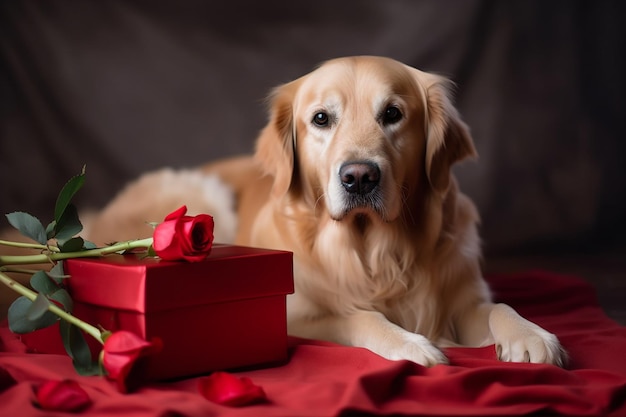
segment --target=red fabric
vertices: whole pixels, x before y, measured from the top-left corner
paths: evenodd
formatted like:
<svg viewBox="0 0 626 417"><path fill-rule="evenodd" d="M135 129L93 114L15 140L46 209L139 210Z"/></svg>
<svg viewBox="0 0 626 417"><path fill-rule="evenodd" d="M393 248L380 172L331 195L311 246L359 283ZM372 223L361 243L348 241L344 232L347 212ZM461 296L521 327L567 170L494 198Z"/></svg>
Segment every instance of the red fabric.
<svg viewBox="0 0 626 417"><path fill-rule="evenodd" d="M336 416L373 414L436 415L519 415L523 414L626 415L626 329L606 317L598 305L591 287L579 279L542 272L531 272L523 274L493 277L489 279L497 299L509 303L527 317L558 335L571 357L568 370L545 365L503 363L496 361L493 346L478 349L456 348L446 350L452 364L426 368L404 361L387 361L366 350L310 340L290 339L290 361L284 366L240 372L236 376L247 377L265 390L269 402L242 408L230 408L207 401L198 391L198 378L149 385L132 394L120 394L112 383L103 378L76 376L68 357L55 355L27 354L5 327L0 330L0 416L28 416L52 415L33 406L34 394L33 387L45 380L70 378L78 381L91 397L93 405L85 411L94 416L122 415L132 417L175 415L194 416L222 415L245 416Z"/></svg>

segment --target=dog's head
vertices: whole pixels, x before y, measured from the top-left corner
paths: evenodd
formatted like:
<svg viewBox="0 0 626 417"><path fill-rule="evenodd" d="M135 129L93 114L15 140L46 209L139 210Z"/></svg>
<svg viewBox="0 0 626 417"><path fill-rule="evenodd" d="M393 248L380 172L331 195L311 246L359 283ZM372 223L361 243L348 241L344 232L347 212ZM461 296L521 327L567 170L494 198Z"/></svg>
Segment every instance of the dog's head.
<svg viewBox="0 0 626 417"><path fill-rule="evenodd" d="M275 89L271 97L271 118L258 140L256 156L268 174L274 177L273 193L277 196L296 196L315 206L316 211L324 208L333 220L342 220L358 214L390 222L399 217L408 198L420 186L433 193L445 194L450 184L450 167L455 162L476 153L466 125L461 121L449 98L449 82L442 77L420 71L390 59L375 57L350 57L328 61L310 74Z"/></svg>

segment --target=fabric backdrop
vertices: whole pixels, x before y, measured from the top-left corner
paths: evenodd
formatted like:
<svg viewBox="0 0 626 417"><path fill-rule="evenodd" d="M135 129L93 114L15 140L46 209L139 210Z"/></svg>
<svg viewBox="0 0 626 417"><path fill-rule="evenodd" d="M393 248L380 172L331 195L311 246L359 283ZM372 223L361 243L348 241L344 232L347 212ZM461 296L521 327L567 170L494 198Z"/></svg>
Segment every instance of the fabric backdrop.
<svg viewBox="0 0 626 417"><path fill-rule="evenodd" d="M457 104L472 130L481 159L458 168L461 184L480 207L487 251L504 251L528 247L598 247L624 241L626 222L623 115L626 104L626 28L626 3L618 0L561 1L525 0L344 1L320 0L313 3L281 1L126 0L122 1L8 0L0 1L0 213L25 209L49 221L57 190L86 163L89 181L82 192L81 207L104 205L125 182L145 171L163 166L184 167L252 150L253 141L266 119L264 99L272 87L306 73L323 60L344 55L371 54L389 56L416 67L450 76L458 85Z"/></svg>

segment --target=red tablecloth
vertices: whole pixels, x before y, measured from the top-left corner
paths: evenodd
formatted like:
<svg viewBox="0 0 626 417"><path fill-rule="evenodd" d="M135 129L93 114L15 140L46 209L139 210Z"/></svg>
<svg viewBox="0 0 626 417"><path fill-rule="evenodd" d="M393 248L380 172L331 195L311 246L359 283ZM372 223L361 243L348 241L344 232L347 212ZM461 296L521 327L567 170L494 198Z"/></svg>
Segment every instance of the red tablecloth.
<svg viewBox="0 0 626 417"><path fill-rule="evenodd" d="M458 348L446 350L452 364L426 368L404 361L387 361L366 350L307 340L291 339L289 364L279 367L241 372L265 389L270 402L241 408L229 408L211 403L198 394L196 378L174 382L150 384L131 394L119 394L114 385L101 377L78 377L66 356L26 354L22 344L4 327L0 329L0 417L55 416L34 406L34 387L43 380L69 378L79 382L94 402L84 413L91 415L136 417L151 416L330 416L399 414L404 415L518 415L523 414L626 415L626 329L606 317L599 306L590 285L577 278L536 271L517 275L494 276L489 279L497 299L513 306L522 314L558 335L571 357L568 370L545 365L503 363L496 361L493 346L478 349Z"/></svg>

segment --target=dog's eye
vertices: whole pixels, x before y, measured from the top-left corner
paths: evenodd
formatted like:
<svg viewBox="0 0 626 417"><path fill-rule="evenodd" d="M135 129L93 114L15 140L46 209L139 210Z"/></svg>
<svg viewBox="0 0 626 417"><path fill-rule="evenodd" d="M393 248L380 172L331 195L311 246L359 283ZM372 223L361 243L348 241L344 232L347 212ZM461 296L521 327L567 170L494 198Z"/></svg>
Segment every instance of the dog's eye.
<svg viewBox="0 0 626 417"><path fill-rule="evenodd" d="M314 116L312 121L316 126L321 127L327 127L329 124L329 117L327 113L325 112L317 112Z"/></svg>
<svg viewBox="0 0 626 417"><path fill-rule="evenodd" d="M401 120L403 115L402 114L400 110L395 106L388 106L384 111L382 115L382 124L387 125L396 123Z"/></svg>

